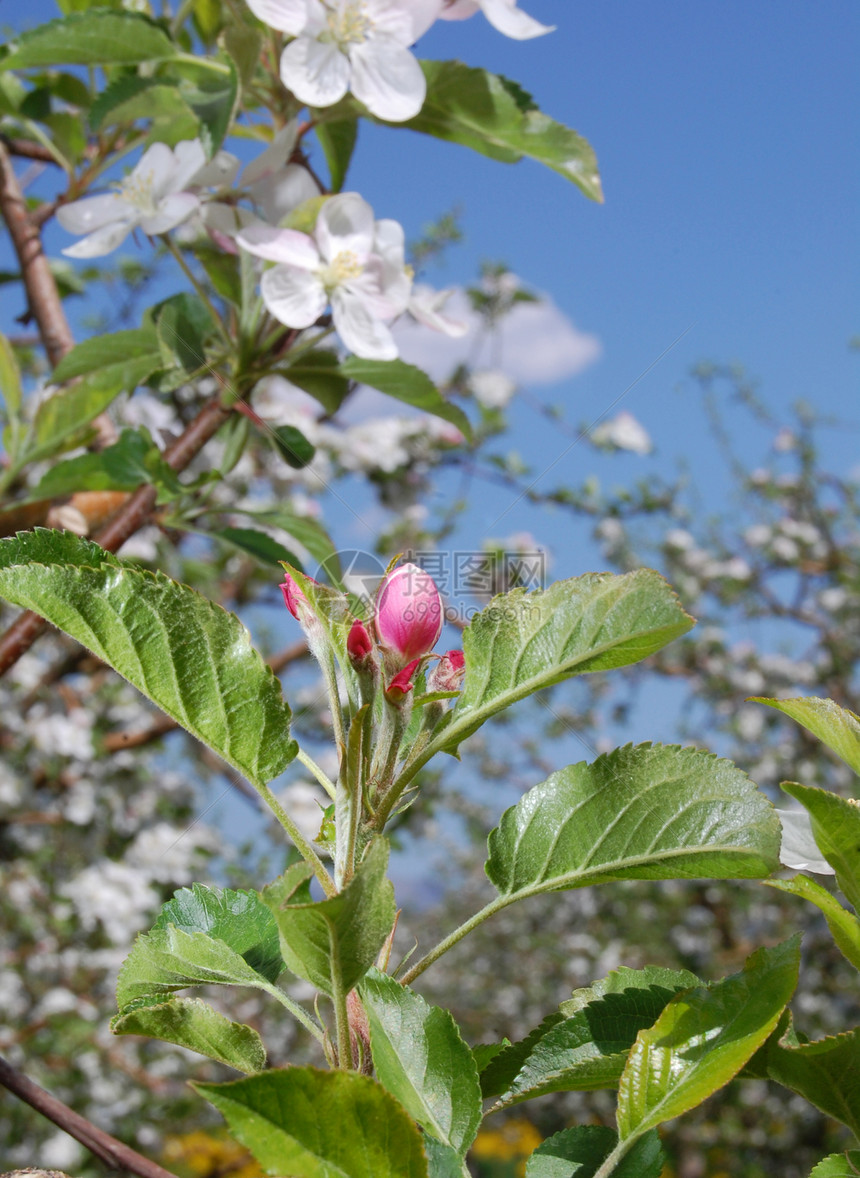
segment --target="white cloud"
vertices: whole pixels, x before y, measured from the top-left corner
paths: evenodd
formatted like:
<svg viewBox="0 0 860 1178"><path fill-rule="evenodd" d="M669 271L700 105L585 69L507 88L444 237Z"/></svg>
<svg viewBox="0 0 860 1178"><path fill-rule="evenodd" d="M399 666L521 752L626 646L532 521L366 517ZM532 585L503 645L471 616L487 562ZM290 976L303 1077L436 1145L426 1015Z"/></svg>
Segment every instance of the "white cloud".
<svg viewBox="0 0 860 1178"><path fill-rule="evenodd" d="M456 288L445 308L447 315L466 321L468 332L459 339L450 338L404 318L392 328L403 360L420 366L436 381L444 380L458 363L466 363L472 366L499 368L519 384L530 385L552 384L576 375L598 359L603 349L597 336L580 331L560 308L547 296L540 296L541 302L517 304L501 324L500 329L492 344L481 333L482 319L471 307L464 291Z"/></svg>

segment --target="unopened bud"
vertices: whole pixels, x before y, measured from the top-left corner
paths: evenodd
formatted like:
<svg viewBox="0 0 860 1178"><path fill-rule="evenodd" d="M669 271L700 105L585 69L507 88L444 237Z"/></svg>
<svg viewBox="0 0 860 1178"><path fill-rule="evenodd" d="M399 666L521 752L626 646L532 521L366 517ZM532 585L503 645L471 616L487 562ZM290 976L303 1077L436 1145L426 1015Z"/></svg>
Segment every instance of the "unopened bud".
<svg viewBox="0 0 860 1178"><path fill-rule="evenodd" d="M280 586L282 591L285 603L289 611L295 619L301 621L299 610L299 606L303 604L307 605L307 597L290 574L286 574L286 579Z"/></svg>
<svg viewBox="0 0 860 1178"><path fill-rule="evenodd" d="M440 637L443 619L442 603L437 587L428 573L414 564L408 563L397 568L383 580L377 599L375 620L377 636L384 647L402 664L429 653Z"/></svg>
<svg viewBox="0 0 860 1178"><path fill-rule="evenodd" d="M414 687L412 679L420 663L421 659L415 659L396 673L386 688L385 693L386 700L393 705L400 706Z"/></svg>
<svg viewBox="0 0 860 1178"><path fill-rule="evenodd" d="M428 674L427 683L428 692L445 692L460 691L465 673L465 661L463 652L458 649L448 652L440 658L438 662Z"/></svg>
<svg viewBox="0 0 860 1178"><path fill-rule="evenodd" d="M373 642L365 626L360 620L355 619L347 637L347 651L350 659L354 666L363 666L372 655L374 650Z"/></svg>

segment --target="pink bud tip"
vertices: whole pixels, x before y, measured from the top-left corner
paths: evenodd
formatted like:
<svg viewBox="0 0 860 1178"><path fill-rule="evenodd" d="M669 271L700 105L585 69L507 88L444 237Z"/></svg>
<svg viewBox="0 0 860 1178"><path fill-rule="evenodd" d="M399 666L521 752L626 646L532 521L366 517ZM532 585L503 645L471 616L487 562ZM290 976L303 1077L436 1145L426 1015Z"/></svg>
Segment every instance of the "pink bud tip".
<svg viewBox="0 0 860 1178"><path fill-rule="evenodd" d="M295 619L302 622L300 607L308 605L307 597L294 578L287 572L284 583L280 585L287 608ZM308 578L313 584L317 583L312 578Z"/></svg>
<svg viewBox="0 0 860 1178"><path fill-rule="evenodd" d="M367 629L360 620L356 619L353 623L347 638L347 650L350 657L354 662L363 662L371 653L373 649L373 644Z"/></svg>
<svg viewBox="0 0 860 1178"><path fill-rule="evenodd" d="M427 572L414 564L408 563L395 569L382 583L376 602L376 630L380 641L387 649L396 653L402 661L411 660L430 652L441 634L443 615L441 598L433 580Z"/></svg>
<svg viewBox="0 0 860 1178"><path fill-rule="evenodd" d="M460 691L465 673L465 661L463 652L459 650L451 650L441 657L439 661L429 674L427 681L428 692L437 692Z"/></svg>
<svg viewBox="0 0 860 1178"><path fill-rule="evenodd" d="M394 675L385 692L386 697L391 703L399 704L413 688L412 678L420 663L421 659L414 659Z"/></svg>

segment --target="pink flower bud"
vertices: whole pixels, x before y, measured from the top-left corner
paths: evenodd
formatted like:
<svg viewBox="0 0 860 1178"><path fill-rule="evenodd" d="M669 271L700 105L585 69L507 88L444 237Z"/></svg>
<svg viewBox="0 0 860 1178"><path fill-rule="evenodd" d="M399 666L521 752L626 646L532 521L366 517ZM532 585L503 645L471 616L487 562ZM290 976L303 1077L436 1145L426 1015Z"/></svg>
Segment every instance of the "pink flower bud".
<svg viewBox="0 0 860 1178"><path fill-rule="evenodd" d="M370 636L366 628L360 620L356 619L353 623L347 638L347 651L352 662L361 664L373 653L373 644Z"/></svg>
<svg viewBox="0 0 860 1178"><path fill-rule="evenodd" d="M421 659L414 659L394 675L385 691L385 695L388 702L395 705L400 705L414 686L412 678L420 663Z"/></svg>
<svg viewBox="0 0 860 1178"><path fill-rule="evenodd" d="M443 618L442 603L437 587L428 573L411 562L397 568L385 578L378 593L376 605L376 629L379 640L389 651L397 654L399 662L406 662L430 652L440 637Z"/></svg>
<svg viewBox="0 0 860 1178"><path fill-rule="evenodd" d="M465 664L464 655L461 650L451 650L441 657L439 661L428 674L427 683L428 692L441 692L460 691L465 673Z"/></svg>
<svg viewBox="0 0 860 1178"><path fill-rule="evenodd" d="M294 579L290 574L286 574L285 582L280 585L286 606L295 619L301 621L300 615L298 609L299 605L303 604L307 605L307 598Z"/></svg>

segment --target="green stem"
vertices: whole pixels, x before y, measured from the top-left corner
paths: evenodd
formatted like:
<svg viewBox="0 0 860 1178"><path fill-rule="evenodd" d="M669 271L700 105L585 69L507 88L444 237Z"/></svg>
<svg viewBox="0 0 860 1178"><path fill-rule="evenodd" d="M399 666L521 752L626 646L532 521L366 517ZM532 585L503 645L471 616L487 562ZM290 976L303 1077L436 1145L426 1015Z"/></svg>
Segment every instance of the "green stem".
<svg viewBox="0 0 860 1178"><path fill-rule="evenodd" d="M167 234L162 234L162 239L170 252L182 270L209 311L217 328L221 339L229 349L233 351L233 343L220 315L204 286L200 283L183 256L181 251Z"/></svg>
<svg viewBox="0 0 860 1178"><path fill-rule="evenodd" d="M445 953L485 920L513 902L519 896L500 896L486 905L482 910L475 914L445 938L401 977L399 981L405 985L409 984Z"/></svg>
<svg viewBox="0 0 860 1178"><path fill-rule="evenodd" d="M175 15L171 21L171 35L175 38L194 6L194 0L182 0Z"/></svg>
<svg viewBox="0 0 860 1178"><path fill-rule="evenodd" d="M338 1068L345 1070L352 1070L352 1055L347 1000L347 993L344 988L338 950L331 933L329 938L332 942L330 955L332 988L332 999L334 1006L337 1046Z"/></svg>
<svg viewBox="0 0 860 1178"><path fill-rule="evenodd" d="M191 53L179 53L170 58L171 63L181 63L193 65L226 76L230 76L230 69L226 64L207 57L199 57Z"/></svg>
<svg viewBox="0 0 860 1178"><path fill-rule="evenodd" d="M335 800L336 794L336 786L320 766L303 749L299 748L296 759L307 768L332 800Z"/></svg>
<svg viewBox="0 0 860 1178"><path fill-rule="evenodd" d="M294 822L286 812L267 785L258 786L258 791L267 803L307 863L313 868L314 874L322 887L326 897L330 898L338 893L335 885L319 857L311 845L303 836Z"/></svg>
<svg viewBox="0 0 860 1178"><path fill-rule="evenodd" d="M325 1037L323 1032L317 1025L306 1011L275 985L268 985L263 988L285 1006L290 1012L320 1043L324 1042Z"/></svg>
<svg viewBox="0 0 860 1178"><path fill-rule="evenodd" d="M610 1178L614 1172L617 1163L622 1159L634 1142L635 1139L627 1139L619 1142L594 1175L594 1178Z"/></svg>

